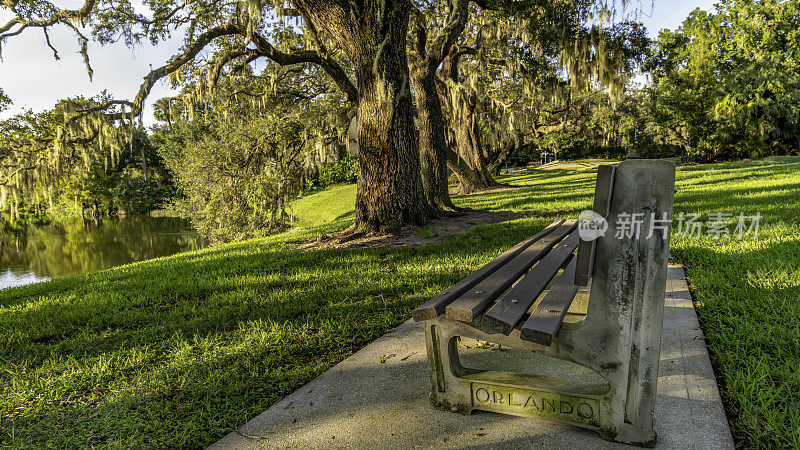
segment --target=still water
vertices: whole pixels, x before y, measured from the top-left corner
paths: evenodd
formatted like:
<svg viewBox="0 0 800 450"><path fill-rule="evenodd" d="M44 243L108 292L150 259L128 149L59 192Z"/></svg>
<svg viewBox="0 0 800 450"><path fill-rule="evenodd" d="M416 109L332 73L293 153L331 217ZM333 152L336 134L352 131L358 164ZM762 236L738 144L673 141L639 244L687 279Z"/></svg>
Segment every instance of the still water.
<svg viewBox="0 0 800 450"><path fill-rule="evenodd" d="M101 224L78 221L40 226L30 225L20 231L0 230L0 289L28 284L65 276L113 267L129 263L201 248L207 243L192 229L187 221L176 218L154 218L146 216L136 216L104 220Z"/></svg>

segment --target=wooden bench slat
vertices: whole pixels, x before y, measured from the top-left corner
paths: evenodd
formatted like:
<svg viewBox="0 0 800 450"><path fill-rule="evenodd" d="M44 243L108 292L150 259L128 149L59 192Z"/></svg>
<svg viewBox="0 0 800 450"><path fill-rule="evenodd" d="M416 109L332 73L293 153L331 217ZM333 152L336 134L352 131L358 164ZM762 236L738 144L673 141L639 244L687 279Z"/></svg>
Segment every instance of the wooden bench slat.
<svg viewBox="0 0 800 450"><path fill-rule="evenodd" d="M544 290L559 270L573 253L579 244L580 239L577 229L554 248L534 267L500 300L491 307L484 315L484 322L488 327L505 335L509 335L530 307Z"/></svg>
<svg viewBox="0 0 800 450"><path fill-rule="evenodd" d="M563 239L568 234L574 231L577 226L577 220L567 220L555 230L529 247L505 265L451 303L446 308L446 318L470 323L479 315L498 297L526 272L540 259L545 256L552 247Z"/></svg>
<svg viewBox="0 0 800 450"><path fill-rule="evenodd" d="M447 305L493 273L502 266L517 256L534 243L557 229L565 221L561 220L557 220L541 231L533 236L521 242L510 249L481 268L473 272L468 276L450 288L415 309L412 313L413 321L421 321L433 319L444 313Z"/></svg>
<svg viewBox="0 0 800 450"><path fill-rule="evenodd" d="M598 171L596 182L593 211L603 217L607 216L610 210L611 202L613 194L614 182L616 171L616 166L612 165L602 165L598 167ZM597 240L587 241L582 240L579 245L577 257L577 263L574 283L580 286L587 286L592 273L597 243Z"/></svg>
<svg viewBox="0 0 800 450"><path fill-rule="evenodd" d="M547 346L551 345L563 321L564 317L571 305L579 289L573 280L575 274L577 259L573 259L542 300L534 309L529 318L523 325L521 329L521 339Z"/></svg>

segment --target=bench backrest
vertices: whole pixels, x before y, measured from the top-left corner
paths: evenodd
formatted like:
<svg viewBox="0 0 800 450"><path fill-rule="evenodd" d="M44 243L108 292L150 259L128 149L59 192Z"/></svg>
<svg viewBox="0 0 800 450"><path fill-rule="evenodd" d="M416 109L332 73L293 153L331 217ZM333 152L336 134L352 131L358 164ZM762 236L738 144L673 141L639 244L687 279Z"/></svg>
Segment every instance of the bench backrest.
<svg viewBox="0 0 800 450"><path fill-rule="evenodd" d="M608 216L611 205L614 187L614 182L617 165L602 165L598 167L593 207L592 209L595 213L604 218ZM578 248L574 282L577 286L586 286L592 274L597 243L597 240L582 240Z"/></svg>

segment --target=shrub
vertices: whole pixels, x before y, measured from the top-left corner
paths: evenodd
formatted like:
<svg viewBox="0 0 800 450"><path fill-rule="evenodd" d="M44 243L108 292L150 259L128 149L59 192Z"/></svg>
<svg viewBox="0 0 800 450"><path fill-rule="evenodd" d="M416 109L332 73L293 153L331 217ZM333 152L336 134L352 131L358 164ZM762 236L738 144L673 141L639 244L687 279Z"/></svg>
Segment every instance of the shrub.
<svg viewBox="0 0 800 450"><path fill-rule="evenodd" d="M325 187L338 184L347 184L356 182L360 168L357 156L348 156L333 163L325 164L320 172L319 181L321 187Z"/></svg>
<svg viewBox="0 0 800 450"><path fill-rule="evenodd" d="M288 120L284 110L277 109L272 111L253 112L212 117L188 124L166 138L160 150L168 166L174 173L183 197L173 201L169 209L191 220L199 233L214 242L226 242L261 236L284 229L288 218L285 208L288 201L299 193L302 171L301 162L314 147L305 145L301 135L302 124L296 121Z"/></svg>

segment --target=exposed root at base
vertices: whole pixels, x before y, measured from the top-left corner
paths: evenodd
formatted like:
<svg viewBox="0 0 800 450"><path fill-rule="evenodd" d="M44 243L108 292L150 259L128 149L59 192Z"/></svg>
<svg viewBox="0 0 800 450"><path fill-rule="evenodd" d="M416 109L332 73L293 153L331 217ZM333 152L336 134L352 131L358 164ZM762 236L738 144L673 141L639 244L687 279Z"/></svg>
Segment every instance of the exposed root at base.
<svg viewBox="0 0 800 450"><path fill-rule="evenodd" d="M431 243L439 242L449 236L460 234L476 226L480 225L504 222L535 215L529 212L505 211L483 211L466 210L441 216L425 226L406 226L396 234L370 232L359 229L354 225L347 229L331 235L323 235L316 239L299 244L297 248L303 250L318 250L334 248L347 249L356 249L378 247L405 246L421 246Z"/></svg>

